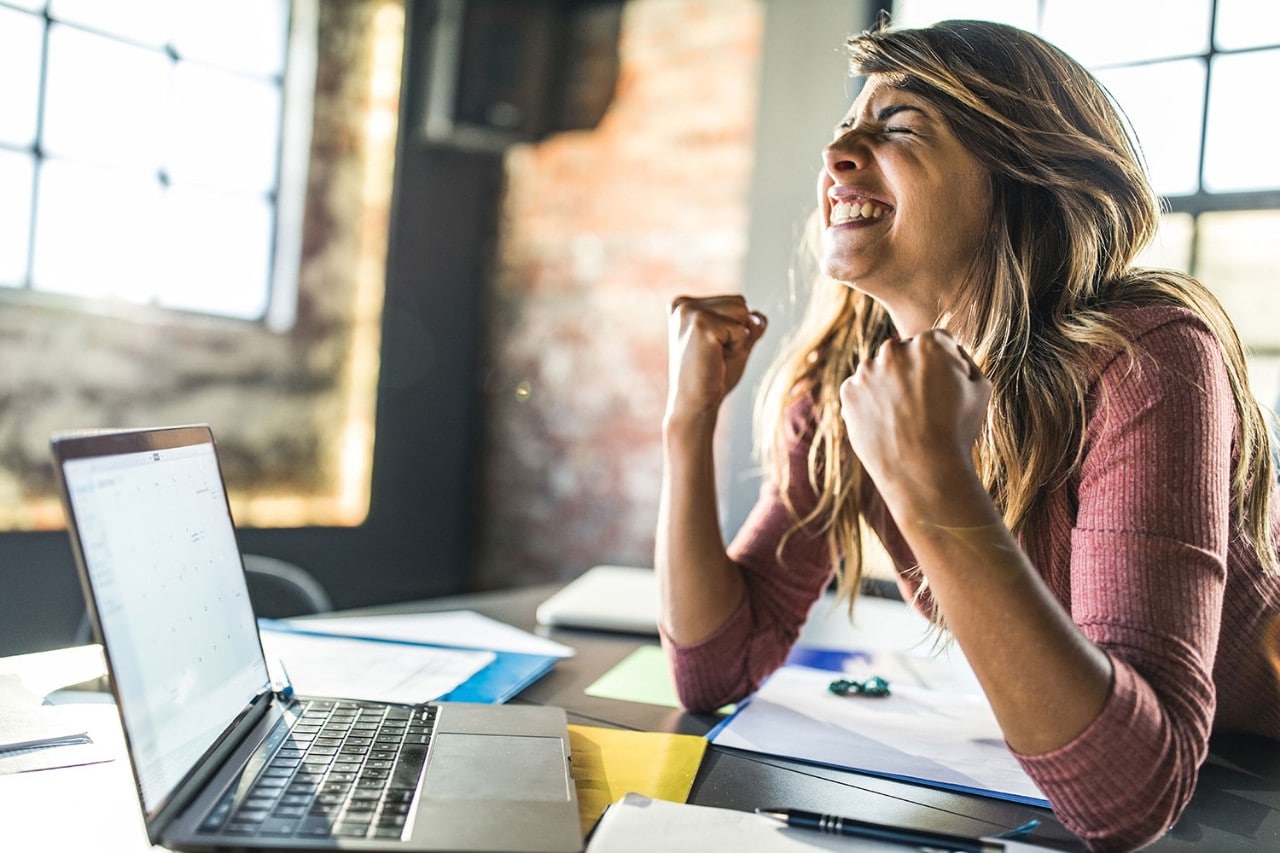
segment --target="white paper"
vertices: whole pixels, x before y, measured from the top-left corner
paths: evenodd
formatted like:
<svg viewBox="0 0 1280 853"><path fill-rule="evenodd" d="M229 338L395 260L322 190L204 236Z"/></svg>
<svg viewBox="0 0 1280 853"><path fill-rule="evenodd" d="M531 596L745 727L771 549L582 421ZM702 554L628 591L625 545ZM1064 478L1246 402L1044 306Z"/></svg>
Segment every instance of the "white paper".
<svg viewBox="0 0 1280 853"><path fill-rule="evenodd" d="M491 652L436 648L425 646L366 641L342 637L327 637L264 629L259 632L273 680L290 683L297 695L348 698L413 704L437 699L450 692L494 660L496 656Z"/></svg>
<svg viewBox="0 0 1280 853"><path fill-rule="evenodd" d="M95 679L107 674L106 665L101 646L96 644L14 656L0 659L0 672L17 675L29 691L40 698L55 690Z"/></svg>
<svg viewBox="0 0 1280 853"><path fill-rule="evenodd" d="M878 673L891 681L900 680L938 690L982 694L981 688L961 650L954 642L938 648L929 621L912 607L898 600L861 596L856 600L852 624L847 617L847 604L826 593L813 606L797 641L798 646L854 650L873 655Z"/></svg>
<svg viewBox="0 0 1280 853"><path fill-rule="evenodd" d="M815 851L881 851L885 853L902 853L907 847L868 839L827 835L808 830L782 827L776 822L750 812L656 800L634 793L628 793L607 810L592 835L586 853L705 853L709 851L748 851L752 853L811 853ZM997 842L1008 853L1026 853L1046 849L1030 843L1001 839Z"/></svg>
<svg viewBox="0 0 1280 853"><path fill-rule="evenodd" d="M79 715L95 743L90 747L60 747L46 752L76 766L0 775L0 816L4 822L0 834L0 848L7 853L69 853L73 851L102 851L112 853L165 853L164 848L154 847L147 841L137 789L124 748L117 710L113 705L100 703L79 707ZM85 764L83 760L67 761L72 757L83 758L83 751L98 747L102 753L97 763ZM51 662L65 650L36 653L50 656Z"/></svg>
<svg viewBox="0 0 1280 853"><path fill-rule="evenodd" d="M77 708L43 705L40 698L28 690L19 676L11 674L0 674L0 775L71 766L110 760L109 756L90 738L84 716Z"/></svg>
<svg viewBox="0 0 1280 853"><path fill-rule="evenodd" d="M667 802L630 793L608 808L592 836L586 853L704 853L716 850L762 853L811 853L815 851L883 851L887 853L902 853L904 847L865 839L831 836L808 830L788 828L754 813L721 808Z"/></svg>
<svg viewBox="0 0 1280 853"><path fill-rule="evenodd" d="M832 645L863 649L884 649L909 650L927 655L931 644L929 622L919 611L899 600L862 595L855 600L853 621L848 620L848 602L838 600L832 592L827 592L816 601L802 630L798 643L810 645Z"/></svg>
<svg viewBox="0 0 1280 853"><path fill-rule="evenodd" d="M986 699L979 695L938 691L900 683L891 683L891 695L881 698L838 696L827 689L834 675L830 672L786 665L769 678L748 704L713 737L717 745L863 771L916 779L941 785L1032 798L1047 806L1047 800L1012 756Z"/></svg>
<svg viewBox="0 0 1280 853"><path fill-rule="evenodd" d="M436 612L280 620L286 625L300 631L312 631L349 636L369 637L464 648L566 657L572 656L575 652L571 647L535 635L470 610Z"/></svg>
<svg viewBox="0 0 1280 853"><path fill-rule="evenodd" d="M8 751L30 747L50 747L87 742L87 732L74 718L61 709L43 705L40 698L27 689L21 678L11 674L0 674L0 751Z"/></svg>

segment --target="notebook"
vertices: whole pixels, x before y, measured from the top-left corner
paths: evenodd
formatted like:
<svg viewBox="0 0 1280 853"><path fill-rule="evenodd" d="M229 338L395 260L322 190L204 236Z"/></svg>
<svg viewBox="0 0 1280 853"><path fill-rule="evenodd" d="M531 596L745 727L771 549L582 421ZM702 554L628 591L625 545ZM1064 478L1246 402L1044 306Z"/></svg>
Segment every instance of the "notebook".
<svg viewBox="0 0 1280 853"><path fill-rule="evenodd" d="M76 561L97 636L101 638L149 839L178 850L470 850L575 853L583 848L564 711L559 708L440 702L412 706L293 696L269 680L212 433L206 425L53 436L52 445Z"/></svg>

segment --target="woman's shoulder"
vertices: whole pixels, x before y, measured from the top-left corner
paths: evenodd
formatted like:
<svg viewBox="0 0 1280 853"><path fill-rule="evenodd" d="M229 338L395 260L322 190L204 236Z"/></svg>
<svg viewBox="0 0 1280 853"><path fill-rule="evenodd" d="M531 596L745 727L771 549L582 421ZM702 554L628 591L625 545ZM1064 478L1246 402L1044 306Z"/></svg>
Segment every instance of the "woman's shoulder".
<svg viewBox="0 0 1280 853"><path fill-rule="evenodd" d="M1218 300L1206 285L1195 277L1174 270L1134 267L1128 274L1105 287L1094 309L1109 317L1114 328L1129 342L1148 337L1154 332L1161 330L1159 337L1180 335L1215 339L1218 335L1227 333L1230 321Z"/></svg>
<svg viewBox="0 0 1280 853"><path fill-rule="evenodd" d="M1189 306L1156 302L1145 304L1132 304L1112 306L1105 311L1124 343L1104 347L1098 354L1094 381L1110 384L1107 380L1149 382L1155 378L1147 371L1154 369L1157 374L1201 385L1210 377L1224 378L1225 363L1222 348L1213 323Z"/></svg>
<svg viewBox="0 0 1280 853"><path fill-rule="evenodd" d="M1210 326L1202 316L1188 307L1173 304L1155 302L1146 304L1119 304L1105 310L1127 340L1133 342L1150 337L1152 333L1161 330L1172 336L1187 335L1197 336L1212 335Z"/></svg>
<svg viewBox="0 0 1280 853"><path fill-rule="evenodd" d="M1123 294L1095 308L1117 334L1112 339L1107 361L1133 348L1145 351L1158 351L1171 344L1176 348L1192 341L1195 345L1212 344L1213 351L1218 349L1217 339L1229 321L1220 306L1204 286L1194 279L1178 274L1166 280L1154 274L1158 271L1143 271L1137 275L1133 286L1125 289Z"/></svg>

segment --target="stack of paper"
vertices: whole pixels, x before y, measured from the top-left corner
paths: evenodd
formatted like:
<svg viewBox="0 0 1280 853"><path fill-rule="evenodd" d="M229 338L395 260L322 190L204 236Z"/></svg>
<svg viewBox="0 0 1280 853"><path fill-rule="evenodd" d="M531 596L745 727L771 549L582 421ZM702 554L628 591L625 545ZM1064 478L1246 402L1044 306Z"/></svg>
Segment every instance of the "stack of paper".
<svg viewBox="0 0 1280 853"><path fill-rule="evenodd" d="M829 690L833 672L788 664L773 674L735 716L708 735L716 745L800 760L1048 808L1048 802L1010 752L988 703L982 694L935 690L899 682L891 683L891 694L885 697L839 696Z"/></svg>
<svg viewBox="0 0 1280 853"><path fill-rule="evenodd" d="M0 674L0 774L17 772L82 763L76 756L63 752L57 752L56 748L82 745L92 743L87 732L69 709L43 705L40 698L29 691L18 675Z"/></svg>
<svg viewBox="0 0 1280 853"><path fill-rule="evenodd" d="M574 654L572 649L468 610L428 613L279 620L259 619L260 636L273 679L302 695L323 695L412 704L438 700L503 703L548 671L559 658ZM396 645L395 654L387 654L387 643Z"/></svg>
<svg viewBox="0 0 1280 853"><path fill-rule="evenodd" d="M528 632L470 610L447 611L361 616L299 618L283 620L278 623L299 632L310 632L441 646L560 657L571 657L575 652L571 647Z"/></svg>

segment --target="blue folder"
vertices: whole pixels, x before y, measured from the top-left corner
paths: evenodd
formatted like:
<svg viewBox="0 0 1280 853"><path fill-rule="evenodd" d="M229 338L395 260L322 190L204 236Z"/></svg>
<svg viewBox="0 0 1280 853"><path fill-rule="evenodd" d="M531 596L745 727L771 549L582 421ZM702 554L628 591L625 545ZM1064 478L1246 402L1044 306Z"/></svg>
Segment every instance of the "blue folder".
<svg viewBox="0 0 1280 853"><path fill-rule="evenodd" d="M484 651L495 655L494 660L450 692L438 697L423 697L421 701L446 701L503 704L547 673L559 659L551 655L522 653L420 642L382 637L361 636L335 632L326 632L320 629L321 620L316 620L316 629L302 629L278 620L262 618L258 620L259 627L282 633L382 643L468 651Z"/></svg>

